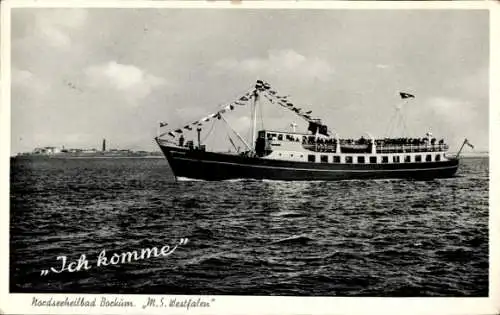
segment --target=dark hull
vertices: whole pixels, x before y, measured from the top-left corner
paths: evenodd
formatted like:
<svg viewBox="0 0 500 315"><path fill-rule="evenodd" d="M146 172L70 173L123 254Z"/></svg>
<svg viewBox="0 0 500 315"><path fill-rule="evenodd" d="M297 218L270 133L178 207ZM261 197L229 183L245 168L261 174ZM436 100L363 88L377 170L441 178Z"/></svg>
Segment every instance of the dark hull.
<svg viewBox="0 0 500 315"><path fill-rule="evenodd" d="M173 146L159 145L169 163L175 176L206 180L220 180L245 178L252 179L289 180L334 180L357 179L400 178L426 179L453 177L458 168L458 159L439 162L422 163L372 164L343 164L299 162L272 160L261 158L240 156L231 154L207 152Z"/></svg>

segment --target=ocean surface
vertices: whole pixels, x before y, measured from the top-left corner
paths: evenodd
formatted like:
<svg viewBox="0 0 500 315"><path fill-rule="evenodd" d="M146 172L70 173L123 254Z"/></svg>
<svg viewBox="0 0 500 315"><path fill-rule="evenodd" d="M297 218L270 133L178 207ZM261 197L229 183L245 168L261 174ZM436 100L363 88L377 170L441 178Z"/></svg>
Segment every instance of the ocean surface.
<svg viewBox="0 0 500 315"><path fill-rule="evenodd" d="M243 180L212 182L185 180L175 181L165 159L123 159L11 160L10 215L10 291L37 293L115 293L332 296L428 296L459 297L488 295L488 158L464 158L455 178L426 181L391 180L290 182ZM109 263L113 254L155 247L159 250L166 245L175 250L167 257L160 256L97 266L98 256L104 250ZM66 256L67 263L78 260L83 253L90 268L58 273L62 264L58 256ZM174 247L181 238L188 238L188 243Z"/></svg>

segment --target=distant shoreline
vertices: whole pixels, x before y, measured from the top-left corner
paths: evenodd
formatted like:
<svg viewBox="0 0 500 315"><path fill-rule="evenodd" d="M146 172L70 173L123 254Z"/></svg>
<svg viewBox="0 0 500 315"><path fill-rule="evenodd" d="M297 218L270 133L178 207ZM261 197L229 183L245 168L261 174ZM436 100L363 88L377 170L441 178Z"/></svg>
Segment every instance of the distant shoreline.
<svg viewBox="0 0 500 315"><path fill-rule="evenodd" d="M465 152L467 153L462 152L460 155L461 158L484 157L489 157L489 152ZM447 156L454 156L458 153L456 152L449 152L448 151Z"/></svg>
<svg viewBox="0 0 500 315"><path fill-rule="evenodd" d="M148 156L46 156L26 155L22 155L18 156L11 156L11 159L25 159L27 160L32 159L36 159L40 160L45 159L101 159L162 159L165 157L163 156L158 156L154 155Z"/></svg>

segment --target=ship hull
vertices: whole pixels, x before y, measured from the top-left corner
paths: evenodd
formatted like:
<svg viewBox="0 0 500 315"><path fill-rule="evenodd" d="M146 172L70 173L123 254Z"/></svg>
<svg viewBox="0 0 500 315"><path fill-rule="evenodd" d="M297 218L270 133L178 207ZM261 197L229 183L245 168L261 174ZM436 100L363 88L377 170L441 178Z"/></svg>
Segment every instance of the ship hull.
<svg viewBox="0 0 500 315"><path fill-rule="evenodd" d="M175 176L206 180L252 179L289 180L335 180L358 179L399 178L424 179L445 178L454 176L458 168L458 159L452 159L440 162L373 164L344 164L322 163L299 162L278 160L221 153L207 152L178 147L158 144L168 161Z"/></svg>

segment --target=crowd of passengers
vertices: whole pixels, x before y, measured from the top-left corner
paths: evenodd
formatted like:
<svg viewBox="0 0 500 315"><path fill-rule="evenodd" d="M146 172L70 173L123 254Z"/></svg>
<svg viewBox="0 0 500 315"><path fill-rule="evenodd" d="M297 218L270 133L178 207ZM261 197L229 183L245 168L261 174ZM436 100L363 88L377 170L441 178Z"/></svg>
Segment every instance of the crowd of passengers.
<svg viewBox="0 0 500 315"><path fill-rule="evenodd" d="M438 141L435 137L430 139L426 138L384 138L382 139L376 139L375 142L377 146L399 146L404 145L408 146L433 145L444 145L444 140L442 139ZM334 138L317 138L314 136L302 136L302 143L305 144L336 145L338 141ZM340 145L367 145L372 143L371 139L367 139L363 137L356 139L340 139ZM277 140L284 140L297 142L301 142L301 137L296 135L279 135Z"/></svg>
<svg viewBox="0 0 500 315"><path fill-rule="evenodd" d="M432 138L431 137L430 142L428 138L386 138L382 139L378 139L374 141L378 145L392 145L396 146L401 145L414 145L412 146L426 145L430 144L431 145L435 145L437 144L442 145L444 144L444 140L442 139L437 142L437 138Z"/></svg>

